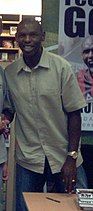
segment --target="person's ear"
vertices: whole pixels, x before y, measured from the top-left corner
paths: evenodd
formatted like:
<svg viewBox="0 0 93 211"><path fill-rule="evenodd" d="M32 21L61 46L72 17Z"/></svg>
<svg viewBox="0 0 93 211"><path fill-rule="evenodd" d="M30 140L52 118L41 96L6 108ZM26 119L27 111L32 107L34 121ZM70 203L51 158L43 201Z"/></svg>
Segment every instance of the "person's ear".
<svg viewBox="0 0 93 211"><path fill-rule="evenodd" d="M42 36L42 42L45 41L45 34L46 36L45 31L43 31Z"/></svg>
<svg viewBox="0 0 93 211"><path fill-rule="evenodd" d="M15 40L18 41L17 31L15 34Z"/></svg>
<svg viewBox="0 0 93 211"><path fill-rule="evenodd" d="M81 57L84 63L84 58L85 60L84 56L84 53L82 51Z"/></svg>
<svg viewBox="0 0 93 211"><path fill-rule="evenodd" d="M0 15L0 35L2 33L3 27L2 21L2 17Z"/></svg>
<svg viewBox="0 0 93 211"><path fill-rule="evenodd" d="M18 40L18 36L16 31L15 37L16 45L19 46Z"/></svg>
<svg viewBox="0 0 93 211"><path fill-rule="evenodd" d="M15 36L15 40L18 45L19 45L18 37L18 33L16 32Z"/></svg>

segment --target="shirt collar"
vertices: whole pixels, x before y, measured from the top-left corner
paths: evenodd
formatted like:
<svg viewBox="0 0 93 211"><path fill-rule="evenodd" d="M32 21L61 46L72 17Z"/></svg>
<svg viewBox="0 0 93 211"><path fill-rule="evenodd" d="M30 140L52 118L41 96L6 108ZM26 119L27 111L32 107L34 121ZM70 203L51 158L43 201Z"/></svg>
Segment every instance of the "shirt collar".
<svg viewBox="0 0 93 211"><path fill-rule="evenodd" d="M49 67L49 58L47 54L48 53L45 49L44 47L42 53L42 54L39 62L37 66L32 69L38 69L36 68L41 67L47 70ZM23 57L23 55L21 55L20 59L18 61L18 67L17 65L18 69L17 67L17 73L18 73L23 70L28 71L26 72L31 72L31 70L25 63Z"/></svg>

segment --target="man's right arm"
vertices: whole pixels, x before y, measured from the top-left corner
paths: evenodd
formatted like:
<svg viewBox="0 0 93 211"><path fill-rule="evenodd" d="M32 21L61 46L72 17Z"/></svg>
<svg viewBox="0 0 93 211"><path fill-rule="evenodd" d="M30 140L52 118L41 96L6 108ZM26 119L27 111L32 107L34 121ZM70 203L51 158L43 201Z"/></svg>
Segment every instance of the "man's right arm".
<svg viewBox="0 0 93 211"><path fill-rule="evenodd" d="M6 80L5 71L4 72L4 99L3 106L2 117L8 120L9 120L10 124L11 123L14 117L15 109L15 108L12 98L8 85Z"/></svg>

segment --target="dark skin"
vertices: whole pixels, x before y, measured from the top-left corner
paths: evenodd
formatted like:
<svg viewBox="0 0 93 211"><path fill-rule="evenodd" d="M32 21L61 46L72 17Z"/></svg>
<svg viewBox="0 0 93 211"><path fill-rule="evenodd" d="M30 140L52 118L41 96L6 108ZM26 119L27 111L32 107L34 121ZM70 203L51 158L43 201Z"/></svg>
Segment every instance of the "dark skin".
<svg viewBox="0 0 93 211"><path fill-rule="evenodd" d="M45 38L45 34L42 29L40 25L35 22L24 22L20 23L17 30L16 39L23 53L23 57L25 62L27 66L31 69L37 65L38 64L42 54L42 42L43 42ZM68 151L78 151L78 148L81 131L81 121L80 112L79 110L67 114L68 118L68 132L69 142ZM61 170L62 174L62 179L64 180L66 187L66 189L68 193L73 191L74 186L76 182L76 160L75 160L69 156L67 156L66 160ZM75 182L73 183L72 181L74 178Z"/></svg>
<svg viewBox="0 0 93 211"><path fill-rule="evenodd" d="M88 37L87 37L82 46L82 52L83 50L82 54L83 60L86 65L87 65L89 73L93 79L93 35L92 35Z"/></svg>
<svg viewBox="0 0 93 211"><path fill-rule="evenodd" d="M93 47L92 45L92 50L89 46L88 51L90 52L84 51L82 55L83 55L83 59L88 68L89 72L89 73L93 79ZM92 71L91 72L91 70L92 70Z"/></svg>
<svg viewBox="0 0 93 211"><path fill-rule="evenodd" d="M23 53L23 57L25 62L28 67L32 68L36 66L38 64L42 54L42 42L44 41L45 37L45 32L43 32L40 25L36 22L29 24L31 23L26 23L22 22L24 23L18 25L21 25L18 28L16 36L16 39Z"/></svg>
<svg viewBox="0 0 93 211"><path fill-rule="evenodd" d="M78 151L78 147L81 134L81 119L80 110L79 110L72 112L68 113L68 130L69 140L68 151ZM76 184L76 175L77 171L76 164L76 159L74 160L71 156L67 156L66 160L61 170L62 174L62 177L64 181L66 186L65 188L68 193L70 193L74 191L74 187ZM74 182L72 181L75 180Z"/></svg>

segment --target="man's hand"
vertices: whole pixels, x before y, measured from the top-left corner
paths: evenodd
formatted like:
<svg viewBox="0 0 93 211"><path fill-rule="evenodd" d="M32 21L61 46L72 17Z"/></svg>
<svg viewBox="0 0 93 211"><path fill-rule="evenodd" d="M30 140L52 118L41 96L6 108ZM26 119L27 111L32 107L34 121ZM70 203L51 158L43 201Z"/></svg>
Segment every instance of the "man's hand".
<svg viewBox="0 0 93 211"><path fill-rule="evenodd" d="M0 134L2 134L7 127L8 124L10 123L8 119L3 115L0 117Z"/></svg>
<svg viewBox="0 0 93 211"><path fill-rule="evenodd" d="M74 193L75 189L74 188L76 184L76 177L77 173L76 164L76 159L75 161L72 157L68 156L67 157L67 158L61 170L63 182L65 183L65 191L68 193Z"/></svg>
<svg viewBox="0 0 93 211"><path fill-rule="evenodd" d="M68 115L68 128L67 126L68 130L68 152L70 152L74 151L78 152L79 144L81 133L81 111L79 110L75 110L77 111L69 112ZM68 155L64 164L61 170L62 173L62 177L66 188L66 192L70 193L74 192L74 188L76 183L77 170L76 165L76 159L74 159L70 156Z"/></svg>
<svg viewBox="0 0 93 211"><path fill-rule="evenodd" d="M2 177L3 181L7 181L9 176L8 167L6 162L5 161L3 168L3 172Z"/></svg>

